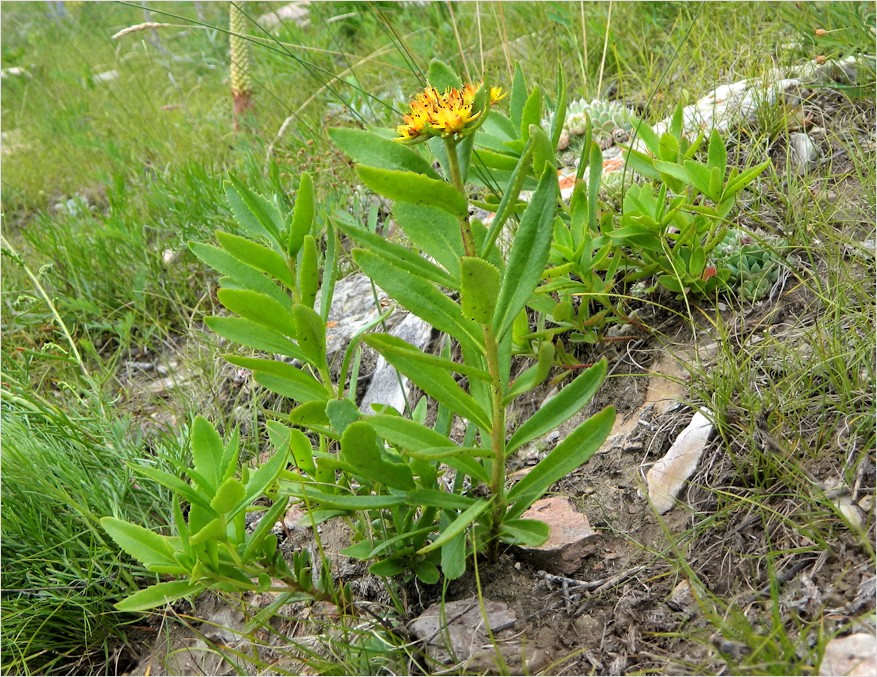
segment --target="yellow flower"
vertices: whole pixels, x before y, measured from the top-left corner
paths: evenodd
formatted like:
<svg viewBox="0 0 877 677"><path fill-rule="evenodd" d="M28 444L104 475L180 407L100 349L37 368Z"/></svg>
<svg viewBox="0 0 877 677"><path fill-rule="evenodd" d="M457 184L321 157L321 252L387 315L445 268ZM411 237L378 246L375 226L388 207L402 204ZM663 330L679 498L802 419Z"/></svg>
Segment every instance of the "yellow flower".
<svg viewBox="0 0 877 677"><path fill-rule="evenodd" d="M465 133L472 123L480 117L481 112L472 112L476 93L480 87L473 83L467 83L461 88L450 88L441 93L434 87L428 86L413 98L407 114L403 116L403 124L397 127L398 141L425 140L433 136L448 137ZM490 90L491 104L506 96L498 86Z"/></svg>
<svg viewBox="0 0 877 677"><path fill-rule="evenodd" d="M490 101L492 105L503 99L508 95L503 91L501 87L495 86L497 87L491 87L490 92Z"/></svg>

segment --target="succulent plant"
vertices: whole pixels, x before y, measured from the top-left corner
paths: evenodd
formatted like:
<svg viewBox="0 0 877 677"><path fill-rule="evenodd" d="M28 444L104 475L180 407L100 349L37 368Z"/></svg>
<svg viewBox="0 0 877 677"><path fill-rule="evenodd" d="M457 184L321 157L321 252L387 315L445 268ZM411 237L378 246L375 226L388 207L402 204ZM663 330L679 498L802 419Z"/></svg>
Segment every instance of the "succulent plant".
<svg viewBox="0 0 877 677"><path fill-rule="evenodd" d="M782 241L768 242L756 242L749 234L737 229L729 229L725 238L713 250L711 262L718 270L725 269L731 272L726 283L732 287L736 287L741 298L751 301L758 300L765 297L779 278L780 268L780 258L777 253L777 248L783 246Z"/></svg>
<svg viewBox="0 0 877 677"><path fill-rule="evenodd" d="M588 102L583 99L578 99L570 103L568 107L564 126L571 134L580 135L584 134L587 116L591 119L593 139L602 144L614 141L616 132L620 130L626 133L632 130L632 121L633 112L624 105L614 101L595 100Z"/></svg>
<svg viewBox="0 0 877 677"><path fill-rule="evenodd" d="M599 193L600 197L612 206L617 208L622 205L624 195L626 191L639 177L631 168L626 171L622 169L609 172L604 172L601 179Z"/></svg>

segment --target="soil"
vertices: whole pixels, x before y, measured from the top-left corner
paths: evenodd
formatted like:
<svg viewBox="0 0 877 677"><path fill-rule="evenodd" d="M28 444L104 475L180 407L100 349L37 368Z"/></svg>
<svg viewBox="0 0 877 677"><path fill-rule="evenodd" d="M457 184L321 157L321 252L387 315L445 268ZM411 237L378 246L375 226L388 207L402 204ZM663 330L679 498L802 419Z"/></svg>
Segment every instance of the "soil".
<svg viewBox="0 0 877 677"><path fill-rule="evenodd" d="M874 607L873 545L875 524L873 499L858 534L838 518L829 543L810 536L796 495L808 488L783 486L781 472L774 479L749 475L750 453L786 454L796 451L770 436L769 412L719 412L732 432L735 416L754 418L765 430L760 451L745 447L746 439L711 442L675 508L657 516L646 497L644 472L667 451L705 397L687 390L690 372L713 369L717 362L715 329L704 317L717 312L713 307L705 315L693 310L696 332L668 312L650 321L656 332L579 348L575 358L586 364L607 357L611 374L592 403L557 432L522 450L511 460L513 472L532 466L577 424L610 403L618 409L615 427L603 447L583 466L557 483L550 492L569 497L600 534L592 551L565 580L546 575L510 551L447 585L385 584L361 564L338 554L350 541L345 523L336 520L320 526L322 547L329 554L336 580L351 583L358 615L347 621L400 646L409 640L405 625L437 600L460 600L476 595L508 605L518 617L511 639L525 656L527 670L544 674L724 674L746 655L745 633L763 633L776 613L788 627L800 627L821 618L823 634L837 632ZM143 636L126 647L131 674L256 674L243 656L256 652L273 673L307 674L314 669L306 658L309 650L331 661L327 648L341 632L338 610L324 605L291 604L280 608L271 622L274 632L256 631L262 643L257 647L233 631L274 600L266 595L251 596L237 607L206 593L190 607L178 602L172 616L154 617L155 626L140 629ZM874 153L874 104L854 104L837 92L819 89L803 100L804 113L825 131L813 133L827 160L812 181L814 196L826 202L852 243L873 236L873 196L863 195L851 161L838 139L847 134ZM724 327L734 327L741 354L766 333L781 339L789 353L803 359L812 320L813 293L790 286L767 300L718 312ZM791 208L766 199L753 222L742 224L782 233ZM839 445L806 465L811 479L818 482L837 475L845 450ZM863 458L855 468L854 502L873 494L875 467L872 459ZM431 670L413 645L407 665L358 664L376 672ZM310 530L292 529L283 534L283 548L315 547ZM812 632L788 635L799 644L784 649L805 657L817 641ZM549 383L521 404L520 418L528 416L556 386ZM779 137L770 152L780 176L785 171L786 142ZM863 278L874 279L873 260L865 258L860 266ZM726 636L717 634L709 619L726 617ZM762 510L743 499L754 490L761 491ZM781 356L764 373L794 367ZM390 590L402 601L403 615L392 602Z"/></svg>

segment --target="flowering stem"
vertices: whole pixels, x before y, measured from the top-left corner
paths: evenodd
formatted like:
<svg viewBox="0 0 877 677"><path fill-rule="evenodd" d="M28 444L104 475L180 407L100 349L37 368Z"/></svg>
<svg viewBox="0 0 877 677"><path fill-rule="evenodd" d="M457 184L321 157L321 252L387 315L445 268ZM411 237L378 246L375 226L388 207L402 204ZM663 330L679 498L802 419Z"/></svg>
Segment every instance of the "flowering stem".
<svg viewBox="0 0 877 677"><path fill-rule="evenodd" d="M444 139L448 158L448 167L452 184L460 192L465 195L465 188L461 176L457 151L457 142L453 136L449 136ZM472 257L476 256L476 248L473 235L469 221L468 215L460 217L461 233L464 246L465 255Z"/></svg>
<svg viewBox="0 0 877 677"><path fill-rule="evenodd" d="M506 508L505 493L505 409L502 403L502 384L499 360L499 347L490 324L482 324L488 370L491 376L490 386L492 407L491 426L491 449L493 453L490 488L493 502L493 515L491 533L489 538L491 554L495 554L498 543L499 528L503 520Z"/></svg>

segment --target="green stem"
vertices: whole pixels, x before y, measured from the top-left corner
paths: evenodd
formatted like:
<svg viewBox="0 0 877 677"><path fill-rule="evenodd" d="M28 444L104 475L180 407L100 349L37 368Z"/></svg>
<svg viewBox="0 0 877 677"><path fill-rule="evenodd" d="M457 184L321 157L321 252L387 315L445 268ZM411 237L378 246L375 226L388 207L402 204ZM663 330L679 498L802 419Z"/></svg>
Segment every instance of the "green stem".
<svg viewBox="0 0 877 677"><path fill-rule="evenodd" d="M448 160L448 166L452 185L465 196L465 189L461 175L457 150L457 143L453 136L449 136L444 139L446 147ZM465 254L466 256L475 257L477 254L474 238L469 220L467 215L460 218L461 233L463 241Z"/></svg>
<svg viewBox="0 0 877 677"><path fill-rule="evenodd" d="M499 347L490 324L486 324L482 326L484 337L488 370L491 376L491 398L492 406L491 429L491 449L493 453L491 484L491 492L493 503L493 515L491 533L489 538L491 554L495 554L498 543L499 528L503 521L506 509L505 490L506 475L505 470L505 408L502 403L502 380L499 362Z"/></svg>

